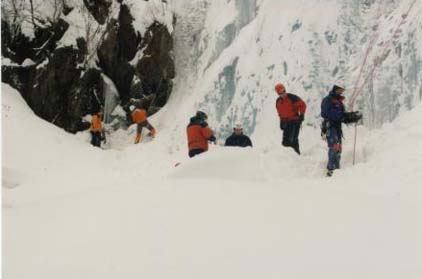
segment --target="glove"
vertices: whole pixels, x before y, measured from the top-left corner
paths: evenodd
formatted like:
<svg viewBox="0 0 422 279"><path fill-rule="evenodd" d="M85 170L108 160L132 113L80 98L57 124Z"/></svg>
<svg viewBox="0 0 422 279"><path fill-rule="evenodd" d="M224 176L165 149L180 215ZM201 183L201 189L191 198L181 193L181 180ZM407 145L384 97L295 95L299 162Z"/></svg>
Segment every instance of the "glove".
<svg viewBox="0 0 422 279"><path fill-rule="evenodd" d="M215 144L216 144L216 137L214 135L210 137L209 136L208 141L209 141Z"/></svg>
<svg viewBox="0 0 422 279"><path fill-rule="evenodd" d="M345 112L343 117L342 122L346 124L355 123L362 119L363 115L358 111L353 111L355 112Z"/></svg>
<svg viewBox="0 0 422 279"><path fill-rule="evenodd" d="M299 114L299 121L302 122L304 121L304 114Z"/></svg>

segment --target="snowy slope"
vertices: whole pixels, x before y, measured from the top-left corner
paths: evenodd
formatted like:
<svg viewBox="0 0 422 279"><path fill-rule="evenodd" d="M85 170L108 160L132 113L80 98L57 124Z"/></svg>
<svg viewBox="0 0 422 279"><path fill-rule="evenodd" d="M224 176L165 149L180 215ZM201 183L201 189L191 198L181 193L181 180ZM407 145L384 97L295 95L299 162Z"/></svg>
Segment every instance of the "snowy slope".
<svg viewBox="0 0 422 279"><path fill-rule="evenodd" d="M186 156L184 149L177 150L181 142L174 143L174 149L168 149L172 140L164 129L153 142L129 147L121 151L114 150L102 151L89 146L86 133L75 137L34 116L16 91L4 84L2 88L3 118L3 273L6 278L209 278L372 278L418 278L422 276L420 261L422 254L422 194L419 184L422 179L421 146L422 127L418 124L422 116L421 105L380 130L366 131L358 150L358 165L350 167L351 141L346 140L345 161L347 168L337 172L333 179L325 179L322 174L325 158L324 142L314 141L318 131L308 127L304 130L304 155L299 157L289 150L281 148L275 132L273 141L266 142L256 141L254 149L227 149L213 146L207 155L189 160L182 159L182 165L174 169L173 164ZM347 129L346 138L351 138L351 131Z"/></svg>

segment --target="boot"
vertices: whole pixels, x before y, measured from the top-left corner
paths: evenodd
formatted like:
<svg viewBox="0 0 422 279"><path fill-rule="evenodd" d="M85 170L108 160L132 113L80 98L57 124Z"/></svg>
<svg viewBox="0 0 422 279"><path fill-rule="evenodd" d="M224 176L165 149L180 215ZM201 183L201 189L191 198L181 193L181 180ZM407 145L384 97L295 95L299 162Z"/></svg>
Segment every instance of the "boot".
<svg viewBox="0 0 422 279"><path fill-rule="evenodd" d="M152 129L148 134L148 136L154 138L156 134L156 130L154 129Z"/></svg>
<svg viewBox="0 0 422 279"><path fill-rule="evenodd" d="M141 140L141 134L137 133L135 138L135 142L133 143L138 144Z"/></svg>

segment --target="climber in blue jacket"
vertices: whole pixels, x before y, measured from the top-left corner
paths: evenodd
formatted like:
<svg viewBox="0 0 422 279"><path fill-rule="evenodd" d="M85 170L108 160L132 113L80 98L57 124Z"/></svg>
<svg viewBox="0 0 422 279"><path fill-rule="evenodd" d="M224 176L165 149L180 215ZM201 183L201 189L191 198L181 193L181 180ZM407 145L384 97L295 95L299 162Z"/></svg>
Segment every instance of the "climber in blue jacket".
<svg viewBox="0 0 422 279"><path fill-rule="evenodd" d="M335 85L326 97L322 100L321 107L321 115L324 119L322 126L322 135L326 138L329 150L328 153L327 176L332 176L334 170L340 168L340 164L342 148L342 139L343 135L342 128L342 123L354 123L360 120L363 116L358 112L346 112L343 102L345 98L343 95L345 89L339 86Z"/></svg>

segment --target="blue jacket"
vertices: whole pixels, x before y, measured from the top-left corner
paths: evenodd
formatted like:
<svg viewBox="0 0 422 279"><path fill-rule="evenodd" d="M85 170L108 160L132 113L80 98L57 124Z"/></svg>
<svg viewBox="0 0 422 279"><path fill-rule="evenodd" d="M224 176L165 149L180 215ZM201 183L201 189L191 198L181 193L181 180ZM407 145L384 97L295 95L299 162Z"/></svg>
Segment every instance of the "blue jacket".
<svg viewBox="0 0 422 279"><path fill-rule="evenodd" d="M341 121L343 120L344 116L345 108L343 102L344 98L343 96L332 91L330 91L329 95L325 97L322 101L321 106L321 116L326 120L334 124L334 123L337 124L341 125Z"/></svg>

